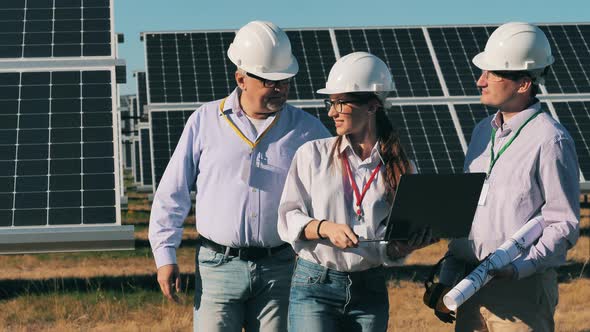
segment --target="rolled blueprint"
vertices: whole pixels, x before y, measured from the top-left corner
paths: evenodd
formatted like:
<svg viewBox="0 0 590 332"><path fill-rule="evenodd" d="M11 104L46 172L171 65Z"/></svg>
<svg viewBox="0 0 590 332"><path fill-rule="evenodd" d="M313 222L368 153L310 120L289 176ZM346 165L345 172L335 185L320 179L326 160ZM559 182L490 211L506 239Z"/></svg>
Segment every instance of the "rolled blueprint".
<svg viewBox="0 0 590 332"><path fill-rule="evenodd" d="M536 241L542 234L544 226L544 221L543 217L539 216L530 220L517 231L511 238L506 241L487 258L473 271L446 294L443 298L443 302L448 309L454 311L478 291L482 287L489 282L492 278L488 273L489 270L503 268L514 260Z"/></svg>

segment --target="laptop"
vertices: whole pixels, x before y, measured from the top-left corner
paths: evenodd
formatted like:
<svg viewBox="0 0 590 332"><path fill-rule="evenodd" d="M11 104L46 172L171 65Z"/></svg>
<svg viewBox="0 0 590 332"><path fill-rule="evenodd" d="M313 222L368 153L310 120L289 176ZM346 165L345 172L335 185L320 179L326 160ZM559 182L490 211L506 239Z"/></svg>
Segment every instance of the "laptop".
<svg viewBox="0 0 590 332"><path fill-rule="evenodd" d="M424 227L429 227L432 232L432 236L436 238L459 238L468 236L475 213L483 184L485 180L485 173L462 173L460 174L405 174L401 176L395 196L386 221L386 232L383 239L359 239L360 242L368 242L398 240L408 240L412 234L419 231Z"/></svg>

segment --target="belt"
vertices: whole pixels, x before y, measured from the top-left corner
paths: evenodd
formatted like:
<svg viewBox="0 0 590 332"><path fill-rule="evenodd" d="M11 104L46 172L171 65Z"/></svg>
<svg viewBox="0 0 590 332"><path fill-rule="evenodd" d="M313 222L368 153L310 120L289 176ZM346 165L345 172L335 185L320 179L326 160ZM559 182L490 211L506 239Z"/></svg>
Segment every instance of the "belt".
<svg viewBox="0 0 590 332"><path fill-rule="evenodd" d="M251 261L260 259L268 257L273 255L284 249L285 249L291 246L287 243L274 247L248 247L238 248L228 247L217 243L213 241L201 236L199 239L198 243L202 246L209 249L219 253L225 254L228 248L229 248L228 256L234 257L238 257L242 260L247 260Z"/></svg>

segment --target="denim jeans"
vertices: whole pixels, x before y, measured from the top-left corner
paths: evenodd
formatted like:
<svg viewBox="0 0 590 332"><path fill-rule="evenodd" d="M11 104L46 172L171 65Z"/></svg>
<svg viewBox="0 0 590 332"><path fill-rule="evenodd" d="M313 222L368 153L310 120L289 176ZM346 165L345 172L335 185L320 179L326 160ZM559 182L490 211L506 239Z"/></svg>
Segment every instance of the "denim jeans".
<svg viewBox="0 0 590 332"><path fill-rule="evenodd" d="M298 332L343 331L386 331L388 322L389 312L388 295L383 268L375 268L359 272L339 272L300 258L297 262L295 270L293 274L289 304L289 331Z"/></svg>
<svg viewBox="0 0 590 332"><path fill-rule="evenodd" d="M244 261L237 257L228 257L204 247L199 247L197 255L195 282L194 317L194 331L212 332L216 331L241 332L243 326L246 332L255 331L286 331L288 306L289 290L294 263L294 253L290 247L282 250L269 257L253 261Z"/></svg>

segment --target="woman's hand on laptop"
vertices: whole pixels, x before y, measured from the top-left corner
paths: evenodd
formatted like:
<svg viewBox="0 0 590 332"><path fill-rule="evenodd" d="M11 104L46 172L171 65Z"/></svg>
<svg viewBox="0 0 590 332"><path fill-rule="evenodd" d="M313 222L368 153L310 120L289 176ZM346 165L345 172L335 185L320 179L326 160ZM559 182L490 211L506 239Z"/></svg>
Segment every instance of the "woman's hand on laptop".
<svg viewBox="0 0 590 332"><path fill-rule="evenodd" d="M329 221L325 221L321 226L320 233L322 236L328 238L332 244L341 249L357 247L359 242L358 237L352 230L349 225L343 224L339 224Z"/></svg>

